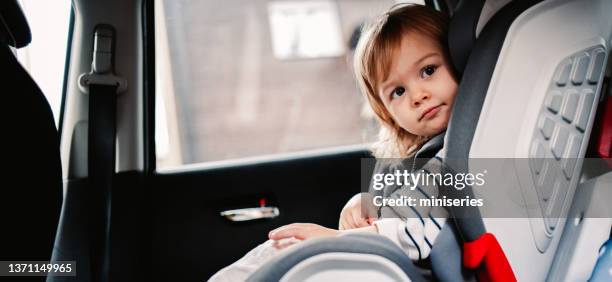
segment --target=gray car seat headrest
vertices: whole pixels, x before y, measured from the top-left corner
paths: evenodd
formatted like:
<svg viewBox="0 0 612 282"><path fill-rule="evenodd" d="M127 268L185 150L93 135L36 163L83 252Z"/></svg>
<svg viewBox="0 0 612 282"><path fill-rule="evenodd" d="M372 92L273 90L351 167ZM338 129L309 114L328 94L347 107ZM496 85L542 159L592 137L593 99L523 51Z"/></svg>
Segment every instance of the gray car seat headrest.
<svg viewBox="0 0 612 282"><path fill-rule="evenodd" d="M457 4L450 23L448 35L449 52L456 76L460 80L463 73L474 43L479 34L491 17L511 0L462 0Z"/></svg>
<svg viewBox="0 0 612 282"><path fill-rule="evenodd" d="M17 0L2 0L0 3L0 40L16 48L20 48L28 45L31 41L31 34L29 26L25 16Z"/></svg>
<svg viewBox="0 0 612 282"><path fill-rule="evenodd" d="M512 0L485 0L476 28L476 38L478 36L488 21L492 18L494 14L502 8Z"/></svg>
<svg viewBox="0 0 612 282"><path fill-rule="evenodd" d="M476 39L476 29L485 0L461 0L458 4L449 25L448 37L449 51L454 70L459 81L462 76L466 64L473 45Z"/></svg>

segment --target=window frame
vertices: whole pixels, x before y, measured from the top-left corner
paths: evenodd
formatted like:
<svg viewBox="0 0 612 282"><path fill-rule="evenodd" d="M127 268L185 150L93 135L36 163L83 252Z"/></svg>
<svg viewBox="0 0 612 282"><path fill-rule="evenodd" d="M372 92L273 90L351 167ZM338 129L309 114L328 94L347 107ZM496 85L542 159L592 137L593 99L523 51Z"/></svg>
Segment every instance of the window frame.
<svg viewBox="0 0 612 282"><path fill-rule="evenodd" d="M143 144L144 158L143 162L145 175L155 174L157 166L155 135L155 98L156 94L155 83L155 27L155 9L154 0L142 0L142 25L143 59L143 131Z"/></svg>
<svg viewBox="0 0 612 282"><path fill-rule="evenodd" d="M75 17L74 6L71 0L70 3L70 13L68 27L68 33L66 47L66 51L64 67L63 80L60 101L59 117L57 127L61 145L61 139L63 127L65 111L66 95L68 87L68 79L70 68L70 62L72 50L72 46L74 30Z"/></svg>
<svg viewBox="0 0 612 282"><path fill-rule="evenodd" d="M155 107L156 103L155 72L156 68L155 63L155 0L142 0L142 18L143 52L144 56L143 61L143 121L144 171L146 175L157 174L167 174L194 171L202 171L262 164L274 162L305 159L349 153L353 153L368 152L372 143L363 142L358 144L353 144L336 146L332 146L281 153L271 153L248 157L241 157L224 160L213 160L187 164L182 164L174 167L158 169L157 164L155 132ZM425 5L436 8L432 0L426 0Z"/></svg>

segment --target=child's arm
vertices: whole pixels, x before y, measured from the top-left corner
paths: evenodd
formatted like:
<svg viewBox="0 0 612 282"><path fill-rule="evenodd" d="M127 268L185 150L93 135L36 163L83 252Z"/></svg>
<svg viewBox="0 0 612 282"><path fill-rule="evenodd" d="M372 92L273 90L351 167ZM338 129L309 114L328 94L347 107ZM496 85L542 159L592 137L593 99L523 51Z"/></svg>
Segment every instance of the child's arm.
<svg viewBox="0 0 612 282"><path fill-rule="evenodd" d="M339 230L327 228L316 224L302 223L296 223L283 226L269 232L269 238L276 241L293 237L299 240L306 240L315 238L330 237L353 233L372 233L379 234L389 239L402 248L411 259L418 260L426 258L429 254L431 250L432 244L440 229L440 224L443 225L445 220L444 218L435 219L431 218L424 219L425 225L419 219L411 218L404 220L397 218L388 218L375 221L373 225L365 227L347 230Z"/></svg>
<svg viewBox="0 0 612 282"><path fill-rule="evenodd" d="M376 226L374 225L370 225L372 226L369 226L358 228L344 230L340 231L339 235L342 235L356 233L372 233L377 234L378 232L378 230Z"/></svg>
<svg viewBox="0 0 612 282"><path fill-rule="evenodd" d="M377 233L377 228L374 226L370 226L347 230L339 230L327 228L316 224L304 223L294 223L288 225L282 226L269 232L269 239L274 240L279 240L287 238L294 237L300 240L304 240L323 237L331 237L351 233L360 233L364 232L371 233Z"/></svg>

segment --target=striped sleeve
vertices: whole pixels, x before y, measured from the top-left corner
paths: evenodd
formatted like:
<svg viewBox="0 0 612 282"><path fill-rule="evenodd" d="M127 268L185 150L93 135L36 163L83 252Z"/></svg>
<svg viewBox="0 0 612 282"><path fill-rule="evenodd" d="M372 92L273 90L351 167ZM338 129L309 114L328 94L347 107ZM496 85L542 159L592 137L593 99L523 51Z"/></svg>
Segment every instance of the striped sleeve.
<svg viewBox="0 0 612 282"><path fill-rule="evenodd" d="M409 218L405 219L397 218L390 218L380 219L374 222L379 234L385 236L395 243L413 260L419 260L427 258L430 253L436 238L446 221L446 218L436 218L430 216L421 218Z"/></svg>
<svg viewBox="0 0 612 282"><path fill-rule="evenodd" d="M388 238L395 243L414 261L425 259L429 256L439 233L446 223L448 213L444 207L436 207L420 206L414 207L402 206L400 207L382 207L380 211L381 218L373 223L377 226L378 233ZM438 185L432 181L422 185L416 185L414 190L400 187L388 187L392 189L385 190L385 197L391 199L404 197L408 197L416 199L432 199L438 197ZM425 165L421 167L421 171L428 173L437 173L441 172L441 165L442 161L440 157L443 151L440 152L433 158L429 159Z"/></svg>

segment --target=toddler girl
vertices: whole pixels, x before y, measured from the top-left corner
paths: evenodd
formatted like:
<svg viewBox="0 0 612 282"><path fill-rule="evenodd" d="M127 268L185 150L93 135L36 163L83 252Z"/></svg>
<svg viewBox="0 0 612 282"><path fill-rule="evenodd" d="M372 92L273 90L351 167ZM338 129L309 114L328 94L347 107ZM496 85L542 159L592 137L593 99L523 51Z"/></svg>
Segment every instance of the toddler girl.
<svg viewBox="0 0 612 282"><path fill-rule="evenodd" d="M413 5L396 6L364 28L355 51L354 68L359 86L381 124L380 140L374 145L373 152L377 158L432 158L443 144L443 135L449 120L457 87L449 61L446 41L448 21L444 15L425 6ZM351 232L364 232L377 233L389 238L405 251L418 264L427 258L437 235L445 220L432 216L431 211L405 207L393 209L386 207L379 210L372 207L368 194L356 194L341 211L339 230L327 228L316 224L296 223L277 228L269 233L270 240L253 250L240 260L217 273L210 280L243 280L284 246L290 246L296 242L313 238L334 236ZM425 197L431 196L425 191L411 191L397 187L385 187L382 192L386 198L403 193L420 193ZM390 169L383 165L377 165L377 170Z"/></svg>

